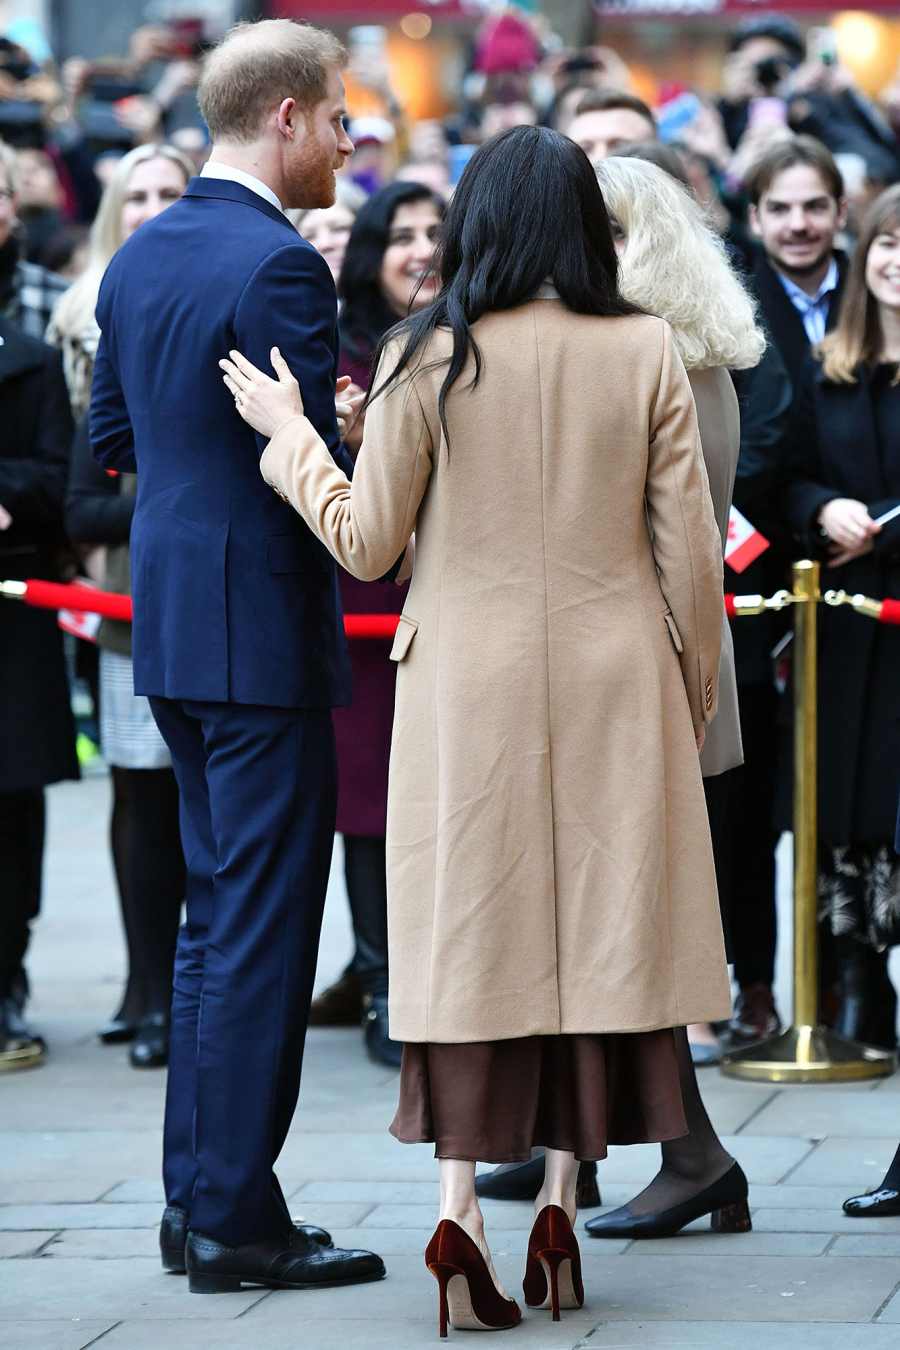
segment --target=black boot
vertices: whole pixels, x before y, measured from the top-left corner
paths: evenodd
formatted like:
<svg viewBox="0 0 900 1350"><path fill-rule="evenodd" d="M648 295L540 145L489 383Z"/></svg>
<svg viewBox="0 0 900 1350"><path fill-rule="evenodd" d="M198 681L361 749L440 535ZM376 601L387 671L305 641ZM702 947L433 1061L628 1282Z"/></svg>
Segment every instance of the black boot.
<svg viewBox="0 0 900 1350"><path fill-rule="evenodd" d="M836 940L840 1002L834 1030L847 1039L893 1051L896 1047L896 995L886 971L886 955L853 937L843 937Z"/></svg>
<svg viewBox="0 0 900 1350"><path fill-rule="evenodd" d="M135 1038L129 1052L130 1064L136 1068L159 1068L167 1066L169 1049L169 1018L164 1012L147 1015L139 1024Z"/></svg>
<svg viewBox="0 0 900 1350"><path fill-rule="evenodd" d="M386 995L366 995L364 1000L365 1012L363 1023L364 1042L370 1058L375 1062L394 1069L400 1069L402 1058L402 1043L391 1039L389 1035L388 1016L388 1000Z"/></svg>

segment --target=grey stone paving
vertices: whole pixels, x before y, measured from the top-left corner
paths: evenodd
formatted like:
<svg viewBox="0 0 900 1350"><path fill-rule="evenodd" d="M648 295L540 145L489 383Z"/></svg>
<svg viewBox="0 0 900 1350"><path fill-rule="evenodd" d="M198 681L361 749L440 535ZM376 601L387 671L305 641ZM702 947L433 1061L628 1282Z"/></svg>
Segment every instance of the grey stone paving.
<svg viewBox="0 0 900 1350"><path fill-rule="evenodd" d="M389 1277L378 1285L302 1293L251 1291L212 1298L189 1295L184 1280L161 1273L155 1238L162 1200L159 1165L163 1075L131 1071L123 1049L99 1047L93 1032L117 1002L123 957L105 845L109 793L105 778L52 789L45 908L32 945L33 1012L53 1049L45 1068L0 1079L0 1348L8 1350L262 1350L418 1350L436 1343L436 1290L423 1268L422 1252L433 1226L437 1198L436 1171L429 1147L400 1147L385 1131L395 1105L396 1077L367 1063L355 1031L313 1031L307 1049L301 1107L278 1168L294 1211L329 1226L339 1244L372 1246L386 1258ZM702 1221L676 1239L643 1243L583 1242L587 1305L555 1326L546 1313L528 1315L509 1343L551 1350L900 1350L900 1219L853 1221L841 1215L841 1200L878 1180L900 1136L900 1076L872 1085L785 1088L733 1082L708 1069L700 1078L713 1120L751 1178L754 1231L750 1235L715 1236ZM490 1204L484 1207L500 1276L514 1292L520 1283L529 1206ZM650 1146L614 1150L600 1171L604 1202L619 1205L653 1174L659 1153ZM323 984L338 971L349 945L345 897L334 867L319 972ZM790 1004L784 980L790 945L783 941L779 959L782 1008Z"/></svg>

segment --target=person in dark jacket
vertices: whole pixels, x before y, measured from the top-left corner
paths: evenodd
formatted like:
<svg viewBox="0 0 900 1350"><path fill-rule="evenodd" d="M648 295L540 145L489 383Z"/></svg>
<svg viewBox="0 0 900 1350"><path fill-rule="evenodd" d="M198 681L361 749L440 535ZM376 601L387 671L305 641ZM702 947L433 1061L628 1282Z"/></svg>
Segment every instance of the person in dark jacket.
<svg viewBox="0 0 900 1350"><path fill-rule="evenodd" d="M131 659L131 624L107 619L101 624L97 638L100 654L100 717L102 750L112 776L114 800L111 832L128 956L128 976L121 1011L100 1034L108 1044L132 1039L129 1056L133 1068L161 1068L167 1063L174 955L185 885L185 869L180 835L178 790L168 751L158 731L146 700L134 695ZM134 475L106 475L92 457L87 418L81 421L74 441L65 516L67 532L73 542L105 546L105 590L130 594L129 538L134 505Z"/></svg>
<svg viewBox="0 0 900 1350"><path fill-rule="evenodd" d="M313 1006L314 1021L362 1021L366 1048L374 1060L399 1069L402 1047L388 1037L388 981L385 841L389 752L394 709L395 666L388 660L391 641L365 639L350 643L353 703L333 712L338 759L337 831L343 835L345 872L355 940L355 957L336 985L325 991ZM340 323L340 375L350 376L357 388L368 389L372 356L382 335L410 310L429 304L437 288L429 269L444 209L443 200L422 184L400 181L377 192L359 212L349 238L337 289L343 302ZM400 613L408 589L389 582L361 582L342 570L339 575L344 613ZM353 452L362 444L362 417L346 439Z"/></svg>
<svg viewBox="0 0 900 1350"><path fill-rule="evenodd" d="M22 1020L28 988L23 963L29 940L30 924L39 911L44 838L44 788L51 783L79 777L74 728L60 631L55 613L0 600L0 850L0 1070L38 1064L45 1050L43 1041ZM62 513L72 423L60 359L47 345L22 333L10 320L0 317L0 413L5 431L0 445L0 579L56 579L62 542Z"/></svg>
<svg viewBox="0 0 900 1350"><path fill-rule="evenodd" d="M814 139L794 137L776 143L760 157L746 184L751 201L750 224L757 241L740 257L773 345L759 369L738 380L742 404L742 446L733 504L770 540L770 547L741 574L727 572L727 590L768 595L788 584L791 533L784 515L782 487L789 436L783 423L812 346L834 325L848 263L835 248L835 238L845 219L844 182L830 152ZM778 840L777 803L780 776L779 705L772 652L790 628L787 616L772 614L732 622L745 754L742 796L744 843L736 858L731 914L734 963L738 995L729 1032L739 1046L775 1033L780 1025L773 994L776 945L775 848Z"/></svg>
<svg viewBox="0 0 900 1350"><path fill-rule="evenodd" d="M879 196L865 218L836 327L820 345L799 389L787 501L790 519L804 553L824 559L823 589L836 588L877 598L900 598L900 517L880 523L900 501L900 185ZM821 848L820 901L835 940L842 998L836 1029L854 1039L889 1048L896 1046L896 999L885 970L886 950L900 939L900 865L894 853L894 807L900 786L900 630L874 622L846 607L823 612L820 663L819 831Z"/></svg>

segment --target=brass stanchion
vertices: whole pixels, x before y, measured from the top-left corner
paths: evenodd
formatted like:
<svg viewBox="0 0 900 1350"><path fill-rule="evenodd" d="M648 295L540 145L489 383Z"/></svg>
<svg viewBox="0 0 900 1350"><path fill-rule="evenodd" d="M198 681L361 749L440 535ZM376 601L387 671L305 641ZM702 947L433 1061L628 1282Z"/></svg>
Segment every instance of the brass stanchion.
<svg viewBox="0 0 900 1350"><path fill-rule="evenodd" d="M793 565L794 649L794 994L793 1025L782 1033L723 1058L722 1071L731 1077L772 1082L836 1082L888 1075L895 1069L895 1055L846 1039L818 1024L818 944L817 921L818 826L817 814L817 607L821 598L818 562L802 561Z"/></svg>

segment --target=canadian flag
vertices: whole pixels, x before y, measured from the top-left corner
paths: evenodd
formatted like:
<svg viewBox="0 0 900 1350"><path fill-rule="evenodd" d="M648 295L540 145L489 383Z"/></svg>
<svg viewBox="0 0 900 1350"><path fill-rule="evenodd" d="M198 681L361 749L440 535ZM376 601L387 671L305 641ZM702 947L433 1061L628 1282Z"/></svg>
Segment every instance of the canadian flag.
<svg viewBox="0 0 900 1350"><path fill-rule="evenodd" d="M770 546L769 542L733 505L730 510L724 559L731 569L738 573L743 571Z"/></svg>

